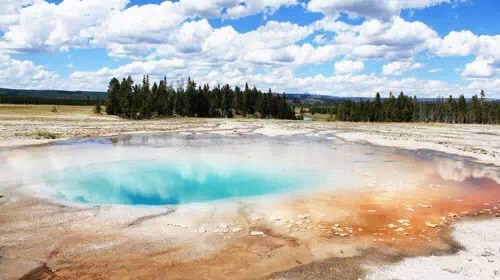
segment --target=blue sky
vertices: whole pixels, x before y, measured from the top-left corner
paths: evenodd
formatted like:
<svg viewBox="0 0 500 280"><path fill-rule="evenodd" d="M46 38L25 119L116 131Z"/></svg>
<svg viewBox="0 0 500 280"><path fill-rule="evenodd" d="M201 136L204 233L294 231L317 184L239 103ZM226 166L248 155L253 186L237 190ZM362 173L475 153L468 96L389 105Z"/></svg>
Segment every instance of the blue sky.
<svg viewBox="0 0 500 280"><path fill-rule="evenodd" d="M268 0L219 0L207 1L185 0L166 2L155 0L66 0L60 1L9 0L0 4L0 87L46 89L105 90L110 78L130 75L135 79L148 74L155 80L165 76L173 84L190 75L199 83L240 85L247 82L263 89L271 88L275 91L299 93L304 92L342 96L371 96L378 91L385 95L390 91L428 97L464 94L469 96L484 89L489 97L500 98L500 21L498 17L500 1L482 0L405 0Z"/></svg>

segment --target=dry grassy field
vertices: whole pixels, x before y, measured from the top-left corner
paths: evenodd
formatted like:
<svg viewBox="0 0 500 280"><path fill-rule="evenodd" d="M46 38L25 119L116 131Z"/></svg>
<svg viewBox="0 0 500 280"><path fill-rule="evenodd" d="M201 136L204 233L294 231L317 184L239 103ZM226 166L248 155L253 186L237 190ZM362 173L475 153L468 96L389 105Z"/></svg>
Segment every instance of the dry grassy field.
<svg viewBox="0 0 500 280"><path fill-rule="evenodd" d="M204 128L206 121L202 119L186 118L154 119L150 120L132 120L120 119L119 117L102 114L96 114L93 112L94 106L55 106L56 111L53 110L54 106L50 105L0 105L0 147L4 147L37 144L46 142L55 139L111 135L115 135L125 133L131 133L155 131L167 131L188 129L194 126Z"/></svg>
<svg viewBox="0 0 500 280"><path fill-rule="evenodd" d="M94 107L92 106L79 106L57 105L20 105L0 104L0 114L4 117L7 115L23 116L21 115L30 116L42 116L73 115L92 115ZM53 108L57 108L57 112L53 112Z"/></svg>

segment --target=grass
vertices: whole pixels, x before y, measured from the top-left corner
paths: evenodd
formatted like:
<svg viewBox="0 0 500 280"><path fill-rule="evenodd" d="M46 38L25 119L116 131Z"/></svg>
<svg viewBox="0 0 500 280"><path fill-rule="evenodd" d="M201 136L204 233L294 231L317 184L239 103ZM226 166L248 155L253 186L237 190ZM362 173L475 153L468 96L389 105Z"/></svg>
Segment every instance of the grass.
<svg viewBox="0 0 500 280"><path fill-rule="evenodd" d="M58 105L20 105L0 104L0 115L24 115L28 116L45 115L55 115L59 114L70 115L84 115L93 114L94 106L80 106ZM52 112L54 107L56 108L57 112Z"/></svg>
<svg viewBox="0 0 500 280"><path fill-rule="evenodd" d="M33 132L33 136L37 139L57 139L59 136L59 134L46 131L38 131L34 133Z"/></svg>
<svg viewBox="0 0 500 280"><path fill-rule="evenodd" d="M321 114L317 113L313 115L314 114L308 113L303 113L303 116L306 117L310 117L317 121L335 121L335 116L334 116L327 114Z"/></svg>

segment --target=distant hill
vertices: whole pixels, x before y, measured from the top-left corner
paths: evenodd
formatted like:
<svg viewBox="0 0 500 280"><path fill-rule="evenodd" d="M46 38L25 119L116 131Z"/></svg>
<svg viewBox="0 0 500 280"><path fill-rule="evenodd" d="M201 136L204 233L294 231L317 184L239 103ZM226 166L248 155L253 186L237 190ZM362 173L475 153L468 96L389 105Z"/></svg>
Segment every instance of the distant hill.
<svg viewBox="0 0 500 280"><path fill-rule="evenodd" d="M355 101L368 100L371 98L359 97L343 97L323 95L307 93L287 93L286 95L288 100L293 104L314 105L326 105L334 103L338 103L344 99L349 99Z"/></svg>
<svg viewBox="0 0 500 280"><path fill-rule="evenodd" d="M317 106L328 105L334 103L339 103L343 100L351 100L355 102L372 100L374 97L344 97L334 96L322 95L307 93L286 93L287 97L290 102L296 105L301 104L307 106L312 105ZM418 103L435 103L437 98L417 98ZM488 102L500 103L500 99L489 98L485 98L485 101ZM470 102L471 98L466 98L466 102ZM448 97L444 97L445 102ZM387 98L382 98L383 100Z"/></svg>
<svg viewBox="0 0 500 280"><path fill-rule="evenodd" d="M318 106L331 104L334 103L339 103L343 100L351 100L355 102L364 101L368 101L373 99L373 97L344 97L334 96L322 95L307 93L294 93L290 94L287 94L287 98L295 104L314 105ZM436 101L436 98L417 98L418 101L422 103L432 103Z"/></svg>
<svg viewBox="0 0 500 280"><path fill-rule="evenodd" d="M107 92L87 91L74 91L52 90L32 90L14 89L10 89L0 88L0 95L16 95L20 96L40 98L51 99L87 99L87 97L91 99L105 98Z"/></svg>

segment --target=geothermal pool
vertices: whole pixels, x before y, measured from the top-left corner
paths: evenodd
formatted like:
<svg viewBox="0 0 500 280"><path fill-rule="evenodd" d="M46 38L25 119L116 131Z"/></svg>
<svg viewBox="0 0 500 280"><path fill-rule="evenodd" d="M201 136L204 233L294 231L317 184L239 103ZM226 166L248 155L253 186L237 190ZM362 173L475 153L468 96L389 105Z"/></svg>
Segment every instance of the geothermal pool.
<svg viewBox="0 0 500 280"><path fill-rule="evenodd" d="M406 188L420 184L444 181L469 182L471 178L498 178L498 171L493 168L478 167L464 160L451 159L428 152L409 152L345 142L338 139L331 133L323 133L270 137L254 134L231 136L208 133L184 132L125 136L106 138L63 141L51 145L4 151L0 155L0 181L3 185L20 186L23 193L53 199L67 203L91 204L154 205L174 205L232 200L259 199L273 199L277 196L289 196L318 192L365 188Z"/></svg>
<svg viewBox="0 0 500 280"><path fill-rule="evenodd" d="M228 198L245 197L292 191L300 188L312 182L318 183L316 177L318 172L290 167L280 168L270 165L251 165L247 163L229 162L213 164L206 162L181 160L169 161L153 159L149 160L123 161L74 167L46 176L46 184L57 190L56 196L62 198L81 203L93 203L139 205L173 205L196 202L202 202Z"/></svg>
<svg viewBox="0 0 500 280"><path fill-rule="evenodd" d="M2 257L10 261L15 268L19 267L17 260L41 260L61 278L101 277L118 278L123 275L154 278L165 272L182 277L188 275L198 278L219 278L238 274L258 278L274 272L313 271L325 269L330 273L333 266L352 269L351 259L356 258L355 267L380 261L388 251L391 261L400 256L418 256L439 253L451 253L458 246L446 236L454 222L465 217L493 218L499 215L500 171L499 167L476 164L467 159L429 151L408 151L347 142L336 137L335 132L318 130L286 130L286 135L276 135L276 129L256 129L249 123L250 128L146 134L63 141L41 146L0 150L0 238Z"/></svg>

